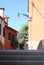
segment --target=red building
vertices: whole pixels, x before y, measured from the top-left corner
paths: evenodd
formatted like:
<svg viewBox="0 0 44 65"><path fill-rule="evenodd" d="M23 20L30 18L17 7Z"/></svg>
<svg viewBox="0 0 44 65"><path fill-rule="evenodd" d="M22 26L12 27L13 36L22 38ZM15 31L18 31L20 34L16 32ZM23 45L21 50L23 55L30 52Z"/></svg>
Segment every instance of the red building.
<svg viewBox="0 0 44 65"><path fill-rule="evenodd" d="M17 33L19 33L15 30L7 26L5 26L5 41L4 48L7 49L12 49L11 43L13 40L17 40Z"/></svg>
<svg viewBox="0 0 44 65"><path fill-rule="evenodd" d="M18 31L15 30L8 26L8 18L10 17L4 16L4 8L0 8L0 49L13 49L12 45L11 47L12 41L18 40L17 39ZM2 13L3 13L3 14L2 15Z"/></svg>

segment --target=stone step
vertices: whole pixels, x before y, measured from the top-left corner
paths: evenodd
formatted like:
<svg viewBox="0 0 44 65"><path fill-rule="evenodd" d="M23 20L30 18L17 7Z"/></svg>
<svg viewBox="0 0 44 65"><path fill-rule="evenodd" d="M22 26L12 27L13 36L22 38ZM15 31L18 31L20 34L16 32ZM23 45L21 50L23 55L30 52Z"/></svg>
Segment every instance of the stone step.
<svg viewBox="0 0 44 65"><path fill-rule="evenodd" d="M42 50L16 50L18 51L14 50L0 50L0 55L44 55L44 51Z"/></svg>
<svg viewBox="0 0 44 65"><path fill-rule="evenodd" d="M0 60L44 60L44 56L42 55L0 55Z"/></svg>
<svg viewBox="0 0 44 65"><path fill-rule="evenodd" d="M32 50L34 51L30 50L0 50L0 65L44 65L44 51L43 50L39 51L41 50Z"/></svg>
<svg viewBox="0 0 44 65"><path fill-rule="evenodd" d="M8 61L4 60L0 60L0 65L44 65L44 60L42 61L38 60L40 61L34 61L36 60L32 61L34 60L28 61L22 60L18 61L20 60L16 61L18 60L6 60Z"/></svg>

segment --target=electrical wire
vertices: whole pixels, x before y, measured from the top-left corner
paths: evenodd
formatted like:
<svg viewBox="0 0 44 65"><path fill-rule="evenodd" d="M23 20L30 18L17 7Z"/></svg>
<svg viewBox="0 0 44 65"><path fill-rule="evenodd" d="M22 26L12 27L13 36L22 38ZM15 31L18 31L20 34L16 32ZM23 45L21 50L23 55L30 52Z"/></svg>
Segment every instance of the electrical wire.
<svg viewBox="0 0 44 65"><path fill-rule="evenodd" d="M42 17L43 19L44 17L42 14L37 8L34 4L35 3L31 3L33 7L37 10Z"/></svg>

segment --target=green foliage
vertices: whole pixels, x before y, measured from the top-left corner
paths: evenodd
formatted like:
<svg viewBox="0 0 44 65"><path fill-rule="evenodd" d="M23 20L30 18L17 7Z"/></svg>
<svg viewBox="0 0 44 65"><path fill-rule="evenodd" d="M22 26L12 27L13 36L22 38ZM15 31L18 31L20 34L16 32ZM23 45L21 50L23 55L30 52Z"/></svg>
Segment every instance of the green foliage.
<svg viewBox="0 0 44 65"><path fill-rule="evenodd" d="M28 25L24 25L21 29L20 32L24 34L24 32L25 34L28 29Z"/></svg>
<svg viewBox="0 0 44 65"><path fill-rule="evenodd" d="M22 42L20 44L20 49L24 49L25 41L26 40L22 40Z"/></svg>
<svg viewBox="0 0 44 65"><path fill-rule="evenodd" d="M21 35L21 37L24 41L27 37L28 35L28 25L24 25L21 29L20 31Z"/></svg>
<svg viewBox="0 0 44 65"><path fill-rule="evenodd" d="M20 37L22 40L20 45L21 47L21 49L23 49L27 38L28 38L28 25L25 24L21 29L20 32Z"/></svg>

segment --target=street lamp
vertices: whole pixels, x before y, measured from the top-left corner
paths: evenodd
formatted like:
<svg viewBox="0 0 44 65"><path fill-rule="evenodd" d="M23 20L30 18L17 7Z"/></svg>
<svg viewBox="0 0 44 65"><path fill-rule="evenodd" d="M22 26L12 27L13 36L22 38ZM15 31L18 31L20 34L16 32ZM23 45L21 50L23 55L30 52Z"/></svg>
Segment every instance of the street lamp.
<svg viewBox="0 0 44 65"><path fill-rule="evenodd" d="M18 13L18 17L20 17L20 15L25 15L23 16L29 17L29 15L20 13Z"/></svg>
<svg viewBox="0 0 44 65"><path fill-rule="evenodd" d="M22 15L28 18L30 22L31 20L32 22L32 16L30 16L26 14L18 13L18 17L20 17L20 15Z"/></svg>

